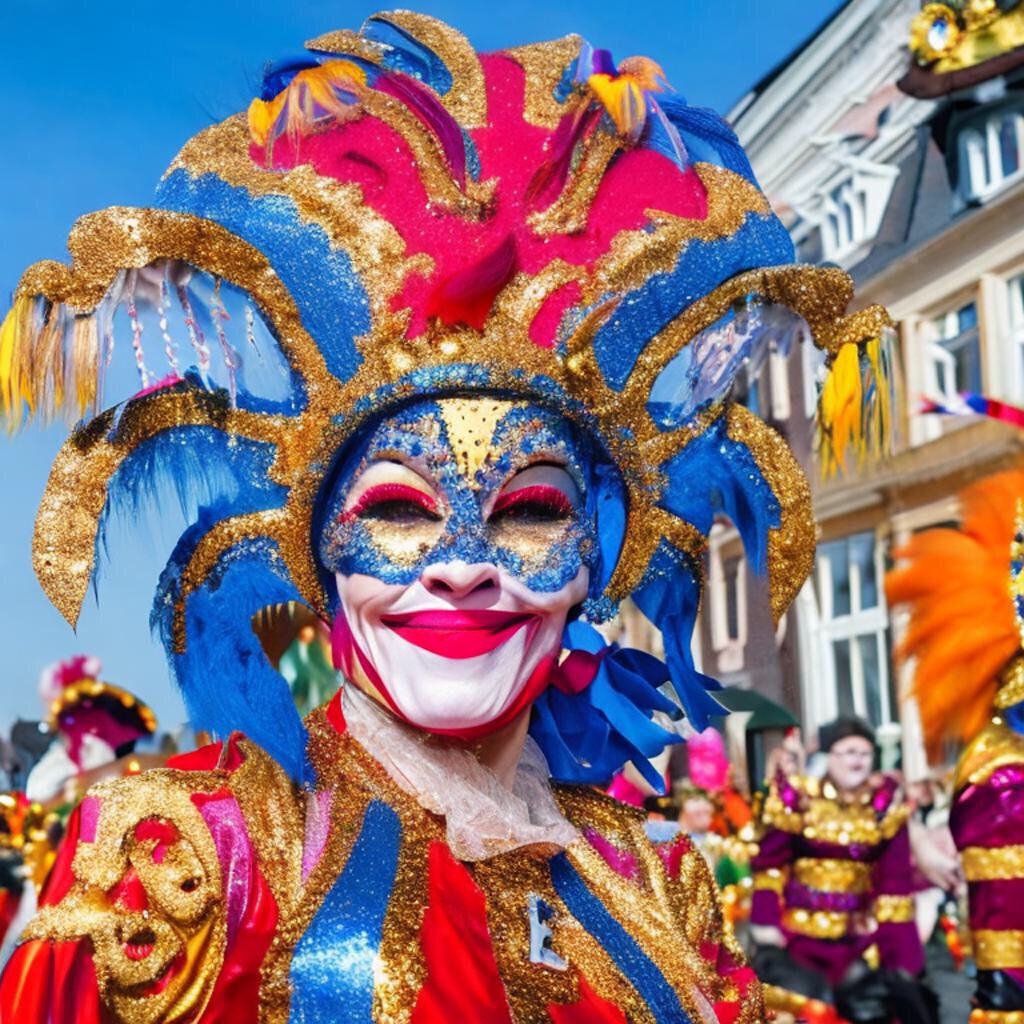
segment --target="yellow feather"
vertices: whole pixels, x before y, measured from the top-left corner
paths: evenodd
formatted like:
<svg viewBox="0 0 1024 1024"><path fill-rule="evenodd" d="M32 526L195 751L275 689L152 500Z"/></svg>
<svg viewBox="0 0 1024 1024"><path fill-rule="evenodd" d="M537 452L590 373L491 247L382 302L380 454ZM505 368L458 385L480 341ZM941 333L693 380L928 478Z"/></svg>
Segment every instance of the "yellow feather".
<svg viewBox="0 0 1024 1024"><path fill-rule="evenodd" d="M631 136L636 135L643 125L646 114L646 108L643 89L631 75L622 75L614 78L607 74L600 73L589 76L588 85L598 100L609 114L621 134Z"/></svg>
<svg viewBox="0 0 1024 1024"><path fill-rule="evenodd" d="M828 439L828 450L825 469L832 473L836 467L845 470L848 449L862 444L861 423L862 387L859 349L856 343L847 343L841 348L834 361L822 391L819 412L820 424Z"/></svg>
<svg viewBox="0 0 1024 1024"><path fill-rule="evenodd" d="M16 357L18 326L20 322L20 304L27 300L18 299L7 314L0 329L0 403L5 417L10 418L19 411L20 402L15 400L19 390L16 378Z"/></svg>

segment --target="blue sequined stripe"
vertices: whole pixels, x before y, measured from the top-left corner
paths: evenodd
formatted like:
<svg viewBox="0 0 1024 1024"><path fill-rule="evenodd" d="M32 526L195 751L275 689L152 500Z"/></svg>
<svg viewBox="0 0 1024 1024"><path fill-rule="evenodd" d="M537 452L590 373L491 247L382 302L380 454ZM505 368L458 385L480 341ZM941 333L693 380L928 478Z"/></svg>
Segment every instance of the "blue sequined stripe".
<svg viewBox="0 0 1024 1024"><path fill-rule="evenodd" d="M346 865L294 951L290 973L293 988L289 1024L367 1024L371 1021L374 983L373 966L380 947L383 924L394 882L401 839L400 821L396 813L384 803L374 800L367 808L360 831Z"/></svg>
<svg viewBox="0 0 1024 1024"><path fill-rule="evenodd" d="M626 978L644 999L659 1024L691 1024L691 1019L683 1009L675 992L657 967L587 886L564 853L560 853L550 861L551 876L557 893L572 914L602 947Z"/></svg>

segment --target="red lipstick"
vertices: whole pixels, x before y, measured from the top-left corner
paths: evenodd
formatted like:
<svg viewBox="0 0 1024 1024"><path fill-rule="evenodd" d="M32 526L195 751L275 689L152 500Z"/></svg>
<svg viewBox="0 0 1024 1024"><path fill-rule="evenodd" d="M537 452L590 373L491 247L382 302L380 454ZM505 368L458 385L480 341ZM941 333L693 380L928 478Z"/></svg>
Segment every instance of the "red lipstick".
<svg viewBox="0 0 1024 1024"><path fill-rule="evenodd" d="M453 659L467 659L488 653L507 641L521 628L536 619L535 615L491 610L454 610L433 610L383 617L381 621L406 641L429 652Z"/></svg>

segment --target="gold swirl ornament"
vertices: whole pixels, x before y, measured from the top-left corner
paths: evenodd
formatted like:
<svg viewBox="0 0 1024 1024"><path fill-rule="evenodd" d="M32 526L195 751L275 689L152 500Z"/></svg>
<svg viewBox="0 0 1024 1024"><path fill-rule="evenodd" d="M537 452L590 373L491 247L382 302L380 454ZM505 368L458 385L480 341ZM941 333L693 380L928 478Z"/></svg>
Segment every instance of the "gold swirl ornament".
<svg viewBox="0 0 1024 1024"><path fill-rule="evenodd" d="M72 865L76 884L60 905L44 908L25 937L90 941L101 999L119 1023L148 1024L196 1019L207 1004L223 962L227 926L221 910L221 871L214 844L203 818L183 786L172 781L176 773L158 770L145 775L104 783L89 792L100 801L101 809L94 842L80 842ZM117 895L137 877L145 899L126 899Z"/></svg>

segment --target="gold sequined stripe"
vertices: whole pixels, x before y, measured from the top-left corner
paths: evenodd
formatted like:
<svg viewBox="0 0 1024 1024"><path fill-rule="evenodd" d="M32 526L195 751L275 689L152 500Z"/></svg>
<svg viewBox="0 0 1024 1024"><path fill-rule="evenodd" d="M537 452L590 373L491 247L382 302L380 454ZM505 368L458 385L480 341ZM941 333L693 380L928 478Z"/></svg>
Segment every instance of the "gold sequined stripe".
<svg viewBox="0 0 1024 1024"><path fill-rule="evenodd" d="M400 805L394 808L401 818L402 837L394 883L382 927L382 935L374 978L373 1019L391 1024L401 1024L409 1019L427 974L420 938L421 927L429 896L428 868L430 842L443 841L442 827L416 806L410 815L409 808Z"/></svg>
<svg viewBox="0 0 1024 1024"><path fill-rule="evenodd" d="M804 816L801 812L790 807L783 803L773 788L766 799L762 816L762 821L766 827L778 829L789 834L800 834L803 830Z"/></svg>
<svg viewBox="0 0 1024 1024"><path fill-rule="evenodd" d="M700 954L704 939L721 934L722 918L717 889L710 877L705 859L694 845L680 859L677 878L669 879L664 862L647 838L642 826L636 824L632 839L650 897L663 907L684 933L693 938L676 955L666 956L663 948L658 948L659 959L651 957L677 993L690 1012L688 987L695 984L703 994L713 999L721 987L715 967ZM683 890L688 894L683 902L678 897Z"/></svg>
<svg viewBox="0 0 1024 1024"><path fill-rule="evenodd" d="M844 937L848 932L850 921L850 915L844 912L832 911L811 911L801 908L790 908L783 911L782 924L787 931L814 938L836 940Z"/></svg>
<svg viewBox="0 0 1024 1024"><path fill-rule="evenodd" d="M803 834L810 839L843 846L862 843L874 844L893 838L905 824L910 810L906 804L898 804L879 821L869 804L849 804L825 797L811 799L810 805L803 818Z"/></svg>
<svg viewBox="0 0 1024 1024"><path fill-rule="evenodd" d="M79 218L69 235L68 248L73 260L71 266L45 260L28 268L19 283L16 296L43 296L56 303L63 303L80 313L93 311L103 299L118 273L126 269L140 269L162 259L175 259L197 267L248 292L278 330L280 347L290 362L305 373L324 363L320 350L303 328L293 298L271 267L263 253L217 223L192 215L151 208L114 207Z"/></svg>
<svg viewBox="0 0 1024 1024"><path fill-rule="evenodd" d="M998 688L995 700L995 706L1000 709L1006 709L1024 700L1024 654L1018 654L1000 674ZM1024 596L1024 575L1018 574L1011 579L1011 597L1016 599Z"/></svg>
<svg viewBox="0 0 1024 1024"><path fill-rule="evenodd" d="M568 847L566 854L591 892L611 911L618 922L660 972L675 992L685 1011L693 1018L699 1019L700 1008L697 999L697 992L714 991L715 979L713 968L700 955L693 940L687 935L688 941L667 949L663 937L679 924L670 904L656 900L648 885L627 884L587 842L579 841ZM691 896L691 905L698 911L699 921L706 925L711 908L705 894L696 889ZM640 844L630 846L635 854L641 852ZM698 924L698 918L692 918L691 925Z"/></svg>
<svg viewBox="0 0 1024 1024"><path fill-rule="evenodd" d="M676 926L688 940L678 950L681 972L668 974L678 992L695 983L702 994L712 1002L726 997L723 991L723 981L719 978L716 965L704 957L701 952L704 943L723 944L735 955L739 952L731 947L720 905L718 888L711 877L707 863L696 846L692 846L680 859L677 877L667 882ZM664 873L663 862L652 867L652 874L659 870ZM681 995L687 1009L692 1015L694 1007L687 1004ZM671 973L675 965L670 963L668 969ZM687 984L686 975L693 979Z"/></svg>
<svg viewBox="0 0 1024 1024"><path fill-rule="evenodd" d="M1024 845L1008 845L994 848L970 847L963 850L961 854L965 877L968 882L998 881L1024 878Z"/></svg>
<svg viewBox="0 0 1024 1024"><path fill-rule="evenodd" d="M728 435L730 439L744 444L750 451L758 468L766 479L780 507L780 524L769 531L768 544L768 576L771 608L776 624L809 576L814 563L817 527L812 506L810 487L806 476L785 439L744 406L731 407L728 414Z"/></svg>
<svg viewBox="0 0 1024 1024"><path fill-rule="evenodd" d="M362 829L365 813L374 796L363 785L344 781L358 761L353 755L355 746L350 739L339 735L326 719L324 712L320 709L307 718L310 758L317 772L318 784L332 790L328 839L322 855L307 878L289 916L280 920L272 943L261 969L260 1006L260 1024L288 1024L291 992L289 975L293 951L343 870L355 841Z"/></svg>
<svg viewBox="0 0 1024 1024"><path fill-rule="evenodd" d="M755 891L769 891L781 895L784 890L787 879L785 872L778 868L771 868L753 873L753 885Z"/></svg>
<svg viewBox="0 0 1024 1024"><path fill-rule="evenodd" d="M636 993L616 975L614 965L598 956L588 946L574 947L571 955L564 951L564 936L567 926L576 924L558 899L551 880L548 860L527 849L518 850L466 865L486 899L487 924L494 954L515 1021L548 1021L547 1005L573 1004L579 1000L579 971L583 972L589 980L592 972L599 977L616 1000L636 1000ZM560 970L530 961L531 924L528 909L530 895L537 895L553 913L547 924L552 929L551 948L568 962L568 969Z"/></svg>
<svg viewBox="0 0 1024 1024"><path fill-rule="evenodd" d="M953 784L954 792L969 784L976 785L984 784L997 769L1024 761L1024 737L1001 722L998 726L990 722L968 746L959 760Z"/></svg>
<svg viewBox="0 0 1024 1024"><path fill-rule="evenodd" d="M575 170L568 178L561 194L548 208L528 215L527 221L534 233L541 236L566 235L582 232L586 229L592 204L614 157L625 144L622 138L614 134L598 129L593 132L583 145L583 151ZM580 102L590 103L589 98Z"/></svg>
<svg viewBox="0 0 1024 1024"><path fill-rule="evenodd" d="M796 860L793 866L794 877L801 884L809 888L828 893L849 893L858 894L866 892L871 888L871 866L856 861L824 858L801 858Z"/></svg>
<svg viewBox="0 0 1024 1024"><path fill-rule="evenodd" d="M452 87L443 95L438 95L438 99L459 123L462 128L469 129L485 126L487 119L486 85L482 65L478 55L469 41L464 35L442 21L427 15L406 10L392 10L374 16L373 20L380 20L397 26L427 46L442 60L452 77Z"/></svg>
<svg viewBox="0 0 1024 1024"><path fill-rule="evenodd" d="M282 767L254 743L242 738L239 744L245 760L229 777L228 784L240 807L256 851L261 872L265 877L277 904L280 916L287 917L301 898L302 880L302 838L305 827L305 794L289 777Z"/></svg>
<svg viewBox="0 0 1024 1024"><path fill-rule="evenodd" d="M876 897L874 905L875 917L879 924L890 923L907 923L915 920L915 902L912 896L884 894Z"/></svg>
<svg viewBox="0 0 1024 1024"><path fill-rule="evenodd" d="M570 35L560 39L526 45L504 51L502 55L517 62L525 70L525 94L523 118L527 123L550 129L556 128L565 112L565 105L556 98L555 91L569 65L578 58L582 40L578 35Z"/></svg>
<svg viewBox="0 0 1024 1024"><path fill-rule="evenodd" d="M971 1011L967 1024L1024 1024L1024 1011L1017 1010L1007 1011L976 1008Z"/></svg>
<svg viewBox="0 0 1024 1024"><path fill-rule="evenodd" d="M982 929L973 931L972 936L974 956L977 968L981 970L1024 969L1024 930L995 930Z"/></svg>

